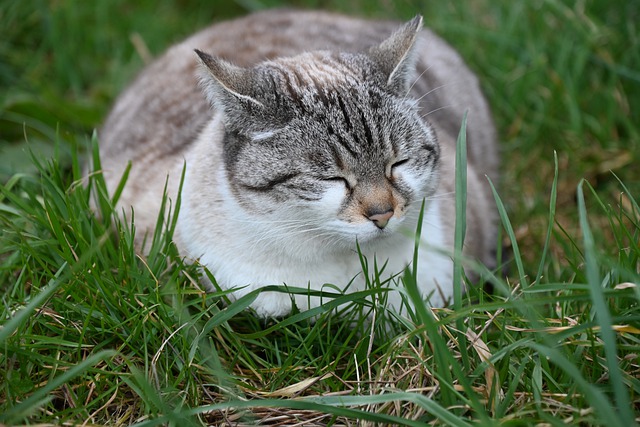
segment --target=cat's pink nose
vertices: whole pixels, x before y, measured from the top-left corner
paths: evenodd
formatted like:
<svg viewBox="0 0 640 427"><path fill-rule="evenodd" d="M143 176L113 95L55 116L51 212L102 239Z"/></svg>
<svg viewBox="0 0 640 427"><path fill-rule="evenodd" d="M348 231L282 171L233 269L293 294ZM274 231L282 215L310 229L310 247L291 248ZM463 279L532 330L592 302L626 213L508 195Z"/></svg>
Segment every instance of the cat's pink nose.
<svg viewBox="0 0 640 427"><path fill-rule="evenodd" d="M388 223L389 219L393 216L394 212L391 208L390 210L380 213L374 213L367 215L367 218L373 222L379 229L384 229Z"/></svg>

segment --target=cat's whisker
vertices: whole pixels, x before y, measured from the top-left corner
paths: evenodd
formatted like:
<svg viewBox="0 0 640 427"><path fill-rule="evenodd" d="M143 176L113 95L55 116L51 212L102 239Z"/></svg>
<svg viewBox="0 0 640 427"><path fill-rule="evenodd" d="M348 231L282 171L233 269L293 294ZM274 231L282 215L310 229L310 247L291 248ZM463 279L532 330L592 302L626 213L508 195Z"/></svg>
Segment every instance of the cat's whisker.
<svg viewBox="0 0 640 427"><path fill-rule="evenodd" d="M444 88L450 86L457 84L457 82L449 82L436 87L435 87L423 94L419 97L414 100L418 102L420 101L424 98L436 91Z"/></svg>
<svg viewBox="0 0 640 427"><path fill-rule="evenodd" d="M425 114L424 114L421 116L423 119L432 114L442 110L443 110L454 107L450 103L449 105L445 105L438 108L432 110Z"/></svg>
<svg viewBox="0 0 640 427"><path fill-rule="evenodd" d="M313 232L325 230L321 227L304 227L276 228L274 228L264 232L260 238L253 241L253 246L254 248L263 242L267 240L271 243L270 246L279 246L276 244L274 245L274 240L289 243L294 240L295 237L302 234L308 233L309 237L302 242L305 243L321 235ZM309 224L300 224L304 226Z"/></svg>
<svg viewBox="0 0 640 427"><path fill-rule="evenodd" d="M433 66L431 63L430 65L423 70L421 74L416 77L408 89L405 93L403 99L404 102L408 96L415 85L428 71L430 71Z"/></svg>
<svg viewBox="0 0 640 427"><path fill-rule="evenodd" d="M449 192L445 193L437 193L433 195L426 198L425 199L426 201L443 200L451 200L455 198L455 192Z"/></svg>
<svg viewBox="0 0 640 427"><path fill-rule="evenodd" d="M294 235L302 233L306 231L304 228L296 227L290 227L286 228L282 227L278 228L274 227L262 231L262 234L256 239L252 241L254 247L265 241L273 242L275 240L281 240L283 241Z"/></svg>
<svg viewBox="0 0 640 427"><path fill-rule="evenodd" d="M281 219L261 218L260 223L265 225L272 224L286 224L298 222L303 223L307 223L309 219L303 219L289 218ZM226 221L244 224L251 224L256 225L256 219L242 219L230 217Z"/></svg>

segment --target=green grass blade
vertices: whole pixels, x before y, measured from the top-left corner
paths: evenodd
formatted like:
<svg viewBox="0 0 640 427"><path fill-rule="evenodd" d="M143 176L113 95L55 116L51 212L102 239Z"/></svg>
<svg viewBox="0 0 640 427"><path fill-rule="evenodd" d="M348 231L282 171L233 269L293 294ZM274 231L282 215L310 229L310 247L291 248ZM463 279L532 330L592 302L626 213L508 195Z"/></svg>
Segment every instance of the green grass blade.
<svg viewBox="0 0 640 427"><path fill-rule="evenodd" d="M99 362L113 356L117 352L110 350L104 350L90 356L64 372L50 380L47 384L40 388L30 396L5 412L4 414L0 415L0 421L8 423L9 425L22 420L26 417L31 414L50 399L48 395L50 392L72 380L74 378L84 373L90 368Z"/></svg>
<svg viewBox="0 0 640 427"><path fill-rule="evenodd" d="M631 401L619 368L615 333L612 326L613 322L607 305L607 301L602 288L602 279L600 275L598 261L592 232L588 221L583 190L586 181L581 181L577 191L579 220L583 236L586 274L592 298L596 319L600 327L600 335L604 344L605 355L609 378L612 385L618 411L622 425L631 426L634 422L634 417L631 408Z"/></svg>
<svg viewBox="0 0 640 427"><path fill-rule="evenodd" d="M553 179L550 197L548 226L544 243L539 263L538 271L536 275L534 283L539 284L543 274L544 267L551 242L551 237L555 222L557 197L558 175L558 160L557 153L554 152L554 179Z"/></svg>
<svg viewBox="0 0 640 427"><path fill-rule="evenodd" d="M595 386L587 381L573 362L564 357L558 350L540 344L530 343L528 345L543 356L547 358L554 364L558 366L571 377L579 389L584 395L587 401L599 414L599 418L603 420L607 420L607 425L614 427L626 427L635 425L632 419L631 423L624 423L621 418L613 407L609 404L609 400L604 393Z"/></svg>
<svg viewBox="0 0 640 427"><path fill-rule="evenodd" d="M465 111L457 139L456 146L455 169L455 215L454 248L453 269L453 286L454 308L457 312L462 309L463 287L464 287L463 280L464 270L462 260L463 249L466 231L467 180L467 143L466 139L467 121L467 111ZM467 340L464 332L466 328L464 321L461 317L456 324L458 332L457 337L460 349L467 349ZM470 366L469 357L466 351L461 352L464 370L469 372Z"/></svg>
<svg viewBox="0 0 640 427"><path fill-rule="evenodd" d="M453 384L453 378L450 371L447 367L452 363L457 365L457 362L451 358L446 345L438 330L435 318L426 304L419 290L417 283L417 275L418 253L420 249L420 238L422 230L422 224L424 216L425 201L423 201L418 220L416 232L414 254L412 268L405 271L404 283L406 290L415 310L417 320L424 326L426 333L434 348L435 366L442 375L441 380L447 384ZM454 394L445 387L442 393L443 400L447 405L452 404L455 400Z"/></svg>
<svg viewBox="0 0 640 427"><path fill-rule="evenodd" d="M65 262L58 270L53 277L42 291L32 298L30 302L25 307L21 309L0 328L0 346L2 346L7 339L19 329L46 300L50 298L61 285L68 279L69 273L68 265Z"/></svg>
<svg viewBox="0 0 640 427"><path fill-rule="evenodd" d="M451 426L460 426L469 427L470 425L464 419L453 414L447 409L437 403L432 399L418 393L406 393L396 392L392 393L369 396L346 396L316 397L304 399L320 403L325 405L338 406L357 406L372 405L390 402L412 402L423 408L428 413L435 416L440 420Z"/></svg>
<svg viewBox="0 0 640 427"><path fill-rule="evenodd" d="M418 288L417 281L417 264L420 245L425 202L423 201L419 217L416 232L413 264L411 269L406 269L403 282L408 295L415 309L417 322L424 326L425 334L423 339L428 340L433 350L435 359L434 364L430 369L434 376L438 378L441 386L442 401L447 407L452 405L462 396L453 389L454 382L452 373L467 392L466 403L473 407L481 418L488 419L483 406L479 401L458 361L451 353L439 330L440 326L424 300Z"/></svg>
<svg viewBox="0 0 640 427"><path fill-rule="evenodd" d="M505 207L493 183L489 177L488 179L498 210L501 221L512 244L513 255L516 263L519 279L524 290L529 287L523 262L523 260L515 234L514 230L510 221Z"/></svg>
<svg viewBox="0 0 640 427"><path fill-rule="evenodd" d="M151 410L152 415L152 425L159 420L163 420L166 425L183 427L182 426L188 427L201 425L196 418L187 413L184 408L172 408L162 395L145 376L138 368L131 367L132 375L123 379L144 401ZM134 425L144 425L144 423Z"/></svg>
<svg viewBox="0 0 640 427"><path fill-rule="evenodd" d="M428 398L417 393L387 393L387 394L368 396L350 396L312 397L296 399L267 399L256 401L240 401L236 400L193 408L184 413L193 416L200 414L231 409L249 409L257 407L270 408L280 408L310 410L356 420L370 421L384 425L393 425L413 427L423 427L425 422L379 413L374 413L359 409L352 408L348 406L364 406L395 402L412 402L423 408L429 413L451 426L469 427L473 424L466 423L463 418L455 416L445 408ZM149 427L166 423L171 418L165 415L156 419L142 422L135 427Z"/></svg>
<svg viewBox="0 0 640 427"><path fill-rule="evenodd" d="M456 148L455 169L456 173L455 178L455 217L454 254L462 254L466 230L467 179L467 146L466 139L467 117L467 112L465 111L457 140ZM462 309L462 302L463 286L462 279L464 272L462 263L459 257L455 257L454 260L453 288L454 292L454 306L456 310Z"/></svg>

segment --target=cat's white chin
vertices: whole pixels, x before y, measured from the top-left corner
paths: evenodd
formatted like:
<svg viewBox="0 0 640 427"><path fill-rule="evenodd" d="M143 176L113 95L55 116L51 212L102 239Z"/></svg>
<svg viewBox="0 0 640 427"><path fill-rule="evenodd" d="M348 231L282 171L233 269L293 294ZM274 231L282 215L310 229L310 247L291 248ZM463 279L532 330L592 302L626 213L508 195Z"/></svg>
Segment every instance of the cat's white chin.
<svg viewBox="0 0 640 427"><path fill-rule="evenodd" d="M356 238L359 243L368 243L383 242L392 238L397 237L401 222L399 219L393 223L390 222L387 226L382 229L379 228L374 225L372 226L368 224L361 230L356 232Z"/></svg>
<svg viewBox="0 0 640 427"><path fill-rule="evenodd" d="M377 243L384 244L390 240L398 237L401 230L404 218L392 218L384 228L379 228L370 221L361 223L349 223L336 219L327 223L327 232L331 237L327 238L325 233L319 233L318 238L321 242L323 247L329 252L335 251L335 249L342 249L352 251L356 249L358 245L376 245Z"/></svg>

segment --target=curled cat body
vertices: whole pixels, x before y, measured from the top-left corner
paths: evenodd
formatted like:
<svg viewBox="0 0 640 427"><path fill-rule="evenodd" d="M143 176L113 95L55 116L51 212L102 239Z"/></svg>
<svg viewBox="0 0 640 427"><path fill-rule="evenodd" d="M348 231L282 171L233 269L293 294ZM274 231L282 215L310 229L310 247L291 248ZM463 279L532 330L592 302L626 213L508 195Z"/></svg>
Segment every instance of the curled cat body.
<svg viewBox="0 0 640 427"><path fill-rule="evenodd" d="M126 215L133 207L137 234L154 229L166 181L169 197L175 201L182 172L186 168L174 240L181 254L207 267L221 288L231 290L236 298L269 284L322 290L327 283L349 292L365 288L358 248L372 266L375 261L387 277L400 273L412 262L419 216L425 201L417 275L419 289L432 306L443 306L452 298L453 266L451 256L455 224L454 165L456 140L464 113L468 111L467 227L464 254L491 266L495 262L496 220L486 175L496 181L498 160L494 126L476 77L451 47L423 26L421 16L406 23L370 21L323 12L278 10L259 13L210 26L173 47L147 67L119 97L99 134L103 174L110 190L114 191L129 161L132 167L118 206ZM320 298L263 291L251 305L261 317L283 316L291 311L293 302L301 311L322 303ZM391 280L399 289L388 294L390 309L404 312L401 284Z"/></svg>

